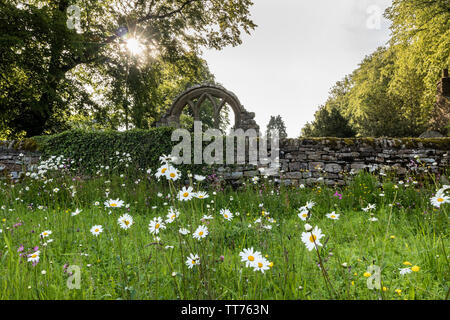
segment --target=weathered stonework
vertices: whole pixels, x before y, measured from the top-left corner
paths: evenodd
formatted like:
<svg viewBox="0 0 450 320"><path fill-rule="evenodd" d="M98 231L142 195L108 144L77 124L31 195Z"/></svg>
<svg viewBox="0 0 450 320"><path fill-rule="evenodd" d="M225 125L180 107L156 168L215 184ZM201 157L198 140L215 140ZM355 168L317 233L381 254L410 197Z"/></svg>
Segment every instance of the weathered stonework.
<svg viewBox="0 0 450 320"><path fill-rule="evenodd" d="M0 141L0 179L6 175L11 177L16 178L23 172L30 169L39 162L40 157L40 153L35 151L30 151L26 149L28 149L24 144L24 142L14 141Z"/></svg>
<svg viewBox="0 0 450 320"><path fill-rule="evenodd" d="M328 138L316 138L312 139L285 139L280 141L280 169L274 178L287 185L309 185L319 182L329 185L344 185L351 174L360 170L377 171L375 172L393 170L400 178L413 170L412 163L419 160L425 167L415 168L418 172L422 171L427 167L430 172L443 172L450 169L450 138L421 139L407 138L402 139L384 138L375 139L371 138L350 139ZM14 142L0 142L0 177L7 171L16 177L23 168L29 168L39 161L39 153L23 150L21 144ZM235 185L240 185L244 179L256 176L264 176L267 165L239 165L227 166L216 165L215 174Z"/></svg>

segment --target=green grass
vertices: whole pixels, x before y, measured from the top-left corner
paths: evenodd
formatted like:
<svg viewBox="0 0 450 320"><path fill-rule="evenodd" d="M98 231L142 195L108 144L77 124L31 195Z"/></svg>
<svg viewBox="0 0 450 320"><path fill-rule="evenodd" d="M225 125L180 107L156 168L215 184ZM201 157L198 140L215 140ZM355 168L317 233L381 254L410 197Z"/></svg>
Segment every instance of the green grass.
<svg viewBox="0 0 450 320"><path fill-rule="evenodd" d="M101 169L95 177L83 178L70 172L46 174L47 181L28 178L14 185L3 183L0 190L0 299L397 299L446 299L449 288L449 239L448 234L449 204L437 209L432 207L429 199L438 187L426 179L420 180L418 184L396 185L386 177L380 185L374 175L359 174L347 188L335 189L320 185L310 188L279 187L266 178L254 184L249 180L244 188L234 191L230 189L208 189L206 182L194 185L194 189L208 191L209 198L180 202L173 196L183 185L177 182L170 188L166 180L159 182L152 176L129 171L122 176ZM242 249L251 247L261 252L274 265L264 273L246 267L239 255ZM300 239L306 222L320 228L325 235L318 250L308 251ZM170 206L177 208L182 214L158 234L159 240L150 233L148 225L155 216L165 219ZM372 264L381 267L382 290L368 289L365 273ZM201 218L205 213L214 217L208 225L209 235L201 240L193 239L192 232L202 223ZM80 289L68 289L69 277L63 266L80 266ZM308 200L316 202L308 221L303 221L297 216L299 207L304 206ZM128 231L120 228L116 220L126 212L134 218L134 223ZM39 245L40 261L35 266L19 253L30 252ZM103 204L106 199L123 199L129 207L106 209ZM200 255L200 265L189 270L185 264L186 258L192 253ZM406 260L421 270L401 276L399 270ZM362 210L369 202L377 205L374 215L379 221L369 222L370 214ZM225 207L233 213L240 212L230 221L226 221L218 212ZM104 231L96 237L89 232L93 225L103 225ZM272 230L266 230L253 222L261 217L264 225L272 225ZM332 210L341 215L336 222L326 217ZM183 237L178 231L181 227L189 229L191 234ZM40 233L46 230L53 231L49 238L41 239ZM76 208L83 209L78 216L70 216ZM325 277L318 265L321 260L326 270ZM337 192L342 194L342 199L333 195ZM77 193L71 196L71 185ZM50 237L54 241L43 245ZM22 244L25 251L17 252ZM276 219L272 224L267 217Z"/></svg>

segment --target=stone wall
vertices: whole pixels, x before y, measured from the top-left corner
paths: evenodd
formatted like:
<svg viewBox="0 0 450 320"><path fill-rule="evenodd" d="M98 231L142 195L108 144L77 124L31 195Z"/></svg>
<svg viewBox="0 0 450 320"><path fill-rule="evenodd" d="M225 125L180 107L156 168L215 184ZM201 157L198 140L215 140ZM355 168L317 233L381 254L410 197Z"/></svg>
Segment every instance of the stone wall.
<svg viewBox="0 0 450 320"><path fill-rule="evenodd" d="M393 170L400 177L405 175L418 164L417 171L429 170L433 172L442 172L450 168L450 138L428 139L373 139L369 138L353 139L319 138L321 139L288 139L280 142L280 158L281 172L280 176L286 183L299 184L310 184L315 183L322 179L327 184L331 185L336 184L341 185L345 184L345 177L352 173L362 169L371 171L378 170L386 171Z"/></svg>
<svg viewBox="0 0 450 320"><path fill-rule="evenodd" d="M40 154L34 151L28 151L28 149L24 142L12 141L0 141L0 178L4 178L6 174L7 175L16 178L20 175L20 173L31 168L31 167L39 162Z"/></svg>
<svg viewBox="0 0 450 320"><path fill-rule="evenodd" d="M287 184L297 185L301 184L310 185L320 181L330 185L343 185L348 174L362 170L381 170L386 171L393 170L400 177L404 176L415 167L411 164L420 162L423 166L415 169L421 171L426 169L432 172L443 172L450 167L450 138L417 139L409 138L401 139L383 138L375 139L369 138L349 139L327 138L316 138L312 139L287 139L280 141L280 172L275 176ZM11 173L16 177L23 168L32 166L39 161L39 153L31 151L22 143L0 141L0 176L4 176L5 172ZM243 178L264 175L264 166L240 165L232 166L217 166L215 171L217 175L222 177L234 184L240 184Z"/></svg>

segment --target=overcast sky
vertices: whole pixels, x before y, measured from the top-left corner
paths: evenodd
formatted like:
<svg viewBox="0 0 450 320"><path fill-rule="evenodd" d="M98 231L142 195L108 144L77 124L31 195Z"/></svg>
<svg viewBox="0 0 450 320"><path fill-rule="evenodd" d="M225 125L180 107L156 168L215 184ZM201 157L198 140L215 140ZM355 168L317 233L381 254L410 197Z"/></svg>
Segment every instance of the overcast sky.
<svg viewBox="0 0 450 320"><path fill-rule="evenodd" d="M236 94L246 109L256 113L256 121L264 131L271 115L281 115L286 124L289 137L298 137L301 129L305 123L314 119L314 114L320 105L324 104L333 85L355 69L365 56L371 53L378 47L386 44L389 38L389 22L382 17L377 24L377 11L381 13L391 4L392 0L254 0L254 5L251 10L253 20L258 26L250 36L243 35L243 44L237 47L228 47L220 51L206 49L203 55L207 62L217 81Z"/></svg>

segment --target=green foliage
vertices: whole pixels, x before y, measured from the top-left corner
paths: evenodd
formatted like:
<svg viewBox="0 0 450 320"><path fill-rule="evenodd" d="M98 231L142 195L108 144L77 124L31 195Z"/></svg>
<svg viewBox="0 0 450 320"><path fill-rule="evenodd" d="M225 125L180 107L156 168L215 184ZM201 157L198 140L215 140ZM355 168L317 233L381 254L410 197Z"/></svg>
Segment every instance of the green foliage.
<svg viewBox="0 0 450 320"><path fill-rule="evenodd" d="M311 124L307 124L302 130L302 137L332 137L347 138L355 136L355 132L349 124L347 120L341 115L339 110L333 106L329 112L326 107L322 107L316 112L315 116L315 120Z"/></svg>
<svg viewBox="0 0 450 320"><path fill-rule="evenodd" d="M112 131L94 131L72 130L50 136L44 136L33 138L38 142L39 150L42 154L43 158L62 155L68 159L74 160L74 166L78 168L83 172L95 172L101 165L110 166L111 170L116 167L123 169L122 159L126 158L123 154L129 154L133 161L130 165L144 170L159 167L159 157L163 154L170 154L172 148L176 143L170 144L173 128L164 127L147 130L136 129L124 132Z"/></svg>
<svg viewBox="0 0 450 320"><path fill-rule="evenodd" d="M386 10L385 16L392 21L391 27L392 35L388 47L380 47L373 53L365 58L354 72L337 83L330 93L330 97L326 104L326 110L336 106L343 116L348 120L358 136L367 136L378 137L382 136L399 137L418 136L430 127L430 121L436 101L436 86L442 70L450 65L450 9L449 2L444 0L429 1L423 0L394 0L391 7ZM309 135L315 134L313 124L307 124L302 133ZM320 112L315 116L321 116Z"/></svg>
<svg viewBox="0 0 450 320"><path fill-rule="evenodd" d="M270 131L273 130L278 130L279 138L282 139L288 138L287 137L286 127L284 122L280 115L276 115L278 116L271 116L270 120L267 126L267 135L270 139Z"/></svg>
<svg viewBox="0 0 450 320"><path fill-rule="evenodd" d="M124 60L124 41L129 37L138 37L145 47L158 59L164 62L174 63L192 54L197 56L203 47L220 49L228 45L240 45L242 32L250 33L256 26L249 17L250 0L227 1L189 0L142 1L138 0L85 1L65 0L27 1L1 0L0 5L0 61L0 135L12 137L23 135L32 136L63 131L79 119L86 128L95 120L94 125L104 118L111 118L110 127L118 127L124 116L116 110L122 105L137 127L145 129L158 111L158 99L165 96L153 94L158 88L158 71L147 69L140 70L132 64L129 69ZM72 5L80 6L80 30L70 29L66 23L74 17L66 11ZM112 90L112 94L108 98L114 102L113 107L97 100L99 96L105 95ZM130 86L129 101L124 102L124 82ZM126 25L129 34L119 36L117 30ZM80 119L70 118L81 113ZM129 110L128 105L133 105L135 110Z"/></svg>

